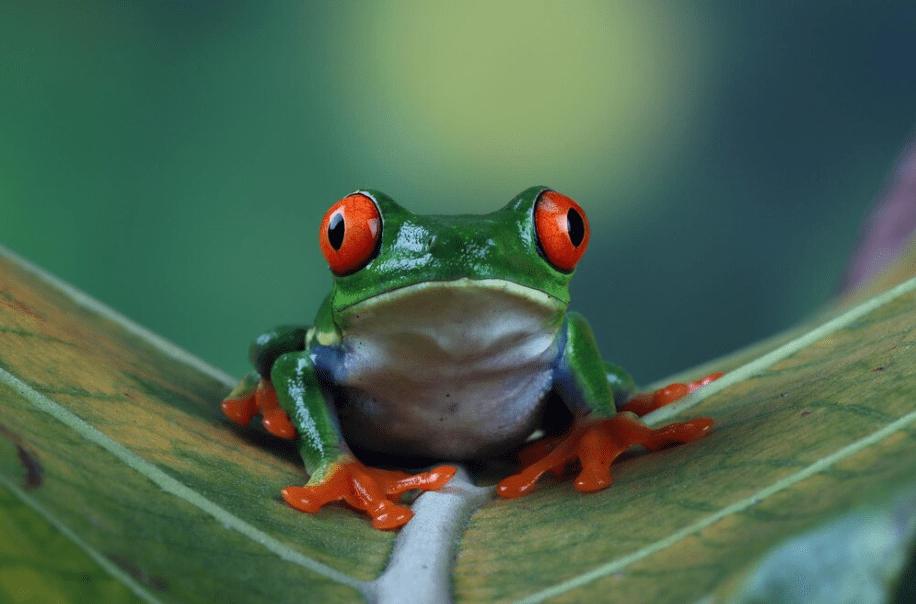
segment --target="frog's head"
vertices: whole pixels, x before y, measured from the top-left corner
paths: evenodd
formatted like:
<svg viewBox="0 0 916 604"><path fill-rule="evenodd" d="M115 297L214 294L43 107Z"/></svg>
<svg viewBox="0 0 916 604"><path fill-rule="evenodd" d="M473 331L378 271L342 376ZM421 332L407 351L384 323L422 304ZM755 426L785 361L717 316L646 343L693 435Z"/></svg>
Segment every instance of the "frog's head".
<svg viewBox="0 0 916 604"><path fill-rule="evenodd" d="M331 301L335 315L344 312L355 305L415 286L493 287L506 290L556 308L565 308L569 301L568 283L589 241L589 226L584 212L573 200L542 186L526 189L501 209L485 215L425 216L413 214L382 193L370 190L357 191L336 203L326 214L320 228L320 246L334 276L334 288Z"/></svg>

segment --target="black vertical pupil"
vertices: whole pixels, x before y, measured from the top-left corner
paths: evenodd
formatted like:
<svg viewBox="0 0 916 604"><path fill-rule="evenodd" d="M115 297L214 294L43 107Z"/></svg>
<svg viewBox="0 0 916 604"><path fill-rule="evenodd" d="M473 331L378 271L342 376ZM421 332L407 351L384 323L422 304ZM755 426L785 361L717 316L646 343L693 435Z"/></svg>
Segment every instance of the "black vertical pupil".
<svg viewBox="0 0 916 604"><path fill-rule="evenodd" d="M342 212L337 212L331 217L329 221L327 234L329 242L335 251L339 251L343 243L345 231L345 224Z"/></svg>
<svg viewBox="0 0 916 604"><path fill-rule="evenodd" d="M585 226L582 216L574 208L570 208L567 212L567 223L568 235L574 247L578 247L583 242L585 235Z"/></svg>

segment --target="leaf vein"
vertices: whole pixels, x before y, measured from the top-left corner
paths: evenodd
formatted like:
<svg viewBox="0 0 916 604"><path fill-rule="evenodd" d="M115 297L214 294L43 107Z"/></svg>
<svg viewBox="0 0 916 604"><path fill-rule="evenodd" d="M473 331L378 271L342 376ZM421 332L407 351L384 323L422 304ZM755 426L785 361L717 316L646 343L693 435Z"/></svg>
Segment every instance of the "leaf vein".
<svg viewBox="0 0 916 604"><path fill-rule="evenodd" d="M652 544L553 586L519 599L514 604L534 604L621 571L627 567L658 552L730 515L749 511L763 500L816 474L830 470L834 464L898 432L907 432L916 421L915 410L862 438L746 497ZM689 397L645 416L646 423L657 424L668 420L673 416L731 385L758 375L774 364L811 345L830 334L850 325L884 305L916 289L916 277L899 285L853 308L832 320L749 363L733 371Z"/></svg>
<svg viewBox="0 0 916 604"><path fill-rule="evenodd" d="M697 405L702 401L728 387L751 378L760 376L769 368L780 361L804 349L831 334L850 325L884 305L916 289L916 277L898 285L885 292L858 305L816 328L762 356L730 372L714 382L678 401L646 415L642 418L648 425L656 425L667 422L682 412Z"/></svg>
<svg viewBox="0 0 916 604"><path fill-rule="evenodd" d="M57 530L66 538L83 550L90 558L121 583L126 586L137 596L150 604L162 604L162 600L156 597L131 576L120 568L107 557L81 538L78 534L42 506L12 481L0 473L0 486L4 487ZM54 572L60 572L56 568Z"/></svg>
<svg viewBox="0 0 916 604"><path fill-rule="evenodd" d="M674 533L668 537L619 559L600 566L590 571L519 600L514 604L533 604L598 579L620 571L626 567L670 546L682 539L707 527L732 514L745 511L769 497L829 468L834 464L882 440L916 422L916 411L913 411L879 430L811 464L799 472L792 474L757 492L724 508L718 512L700 520Z"/></svg>
<svg viewBox="0 0 916 604"><path fill-rule="evenodd" d="M39 409L63 423L85 439L103 448L129 467L144 476L165 491L181 499L213 517L219 522L258 543L282 559L303 567L327 578L362 591L366 588L364 583L298 552L220 506L169 475L161 469L103 433L57 403L48 398L4 369L0 369L0 381L6 384ZM70 539L79 545L80 541Z"/></svg>

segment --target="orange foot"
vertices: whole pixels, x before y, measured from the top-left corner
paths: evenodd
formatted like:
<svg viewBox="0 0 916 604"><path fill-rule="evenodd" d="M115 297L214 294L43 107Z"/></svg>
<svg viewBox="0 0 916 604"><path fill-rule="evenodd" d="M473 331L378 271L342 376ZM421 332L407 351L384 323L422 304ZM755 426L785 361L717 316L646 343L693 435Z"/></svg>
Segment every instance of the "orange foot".
<svg viewBox="0 0 916 604"><path fill-rule="evenodd" d="M378 529L395 529L405 524L413 517L413 512L407 507L398 504L401 494L410 490L434 491L443 487L456 472L455 466L440 466L429 471L413 475L404 472L371 468L355 460L333 463L320 483L302 487L292 486L284 488L281 495L290 506L303 512L316 513L324 504L341 500L366 513L372 520L372 525Z"/></svg>
<svg viewBox="0 0 916 604"><path fill-rule="evenodd" d="M575 488L584 493L603 489L611 484L610 465L619 455L634 445L643 445L652 452L669 445L692 442L706 435L711 429L713 422L709 417L671 424L655 429L649 427L628 413L623 413L610 418L577 420L568 434L557 442L545 455L516 474L501 481L495 491L504 498L515 498L530 492L540 477L549 470L560 476L565 470L567 465L578 460L581 465L581 471L575 481ZM531 445L538 453L545 452L546 446L538 442Z"/></svg>
<svg viewBox="0 0 916 604"><path fill-rule="evenodd" d="M641 417L652 411L669 404L705 386L722 377L723 373L713 373L699 380L685 384L681 383L673 383L665 387L650 393L638 394L632 397L619 411L630 411Z"/></svg>
<svg viewBox="0 0 916 604"><path fill-rule="evenodd" d="M258 383L257 388L236 398L226 398L221 405L222 411L228 418L239 425L246 426L259 411L262 415L262 424L270 433L281 438L292 439L296 437L297 433L286 412L280 407L274 387L270 381L262 379Z"/></svg>

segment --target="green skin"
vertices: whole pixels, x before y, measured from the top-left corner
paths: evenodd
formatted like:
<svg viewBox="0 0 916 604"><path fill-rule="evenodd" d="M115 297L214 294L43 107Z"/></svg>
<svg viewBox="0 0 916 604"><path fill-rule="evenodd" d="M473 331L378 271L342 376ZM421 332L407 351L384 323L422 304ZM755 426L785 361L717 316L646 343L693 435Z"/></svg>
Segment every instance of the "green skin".
<svg viewBox="0 0 916 604"><path fill-rule="evenodd" d="M254 371L243 379L231 396L250 394L260 378L270 379L299 436L299 446L312 485L325 480L335 463L352 458L348 443L361 450L456 460L489 457L517 446L543 423L546 400L561 400L574 416L612 417L635 388L625 371L602 360L591 329L580 314L568 311L570 272L554 269L539 246L532 211L545 187L531 187L501 209L486 215L420 216L407 211L379 191L360 191L375 201L382 218L382 234L377 254L364 268L346 276L334 276L333 290L323 303L313 326L282 326L259 337L249 350ZM464 343L453 323L474 323L476 343ZM486 335L504 328L509 330L504 338ZM448 406L436 402L455 393ZM487 407L481 399L496 400L499 405ZM457 377L449 369L453 358Z"/></svg>

